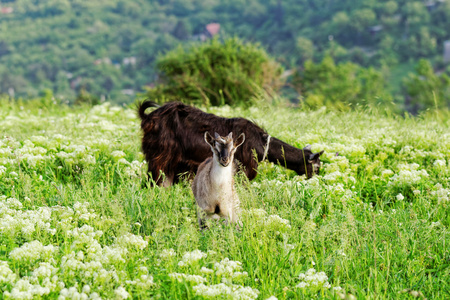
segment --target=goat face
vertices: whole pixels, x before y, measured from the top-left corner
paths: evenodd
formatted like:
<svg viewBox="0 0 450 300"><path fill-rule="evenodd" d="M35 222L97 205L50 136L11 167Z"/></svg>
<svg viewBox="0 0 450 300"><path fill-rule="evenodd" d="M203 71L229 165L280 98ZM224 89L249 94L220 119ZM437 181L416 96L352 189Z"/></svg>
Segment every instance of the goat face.
<svg viewBox="0 0 450 300"><path fill-rule="evenodd" d="M319 173L321 164L320 157L323 153L325 151L320 151L322 152L314 153L310 154L308 160L307 167L307 171L306 173L308 178L310 178L314 175L320 174Z"/></svg>
<svg viewBox="0 0 450 300"><path fill-rule="evenodd" d="M224 137L220 136L216 131L214 139L209 133L210 132L205 132L205 140L210 146L213 153L214 158L224 167L226 167L233 161L236 150L245 140L245 135L243 132L234 142L231 131L228 136Z"/></svg>
<svg viewBox="0 0 450 300"><path fill-rule="evenodd" d="M308 154L305 158L305 159L307 163L305 163L306 167L306 174L308 178L310 178L314 175L319 174L321 164L320 157L324 152L322 149L322 151L317 153L313 153L311 151L311 145L308 145L303 148L304 154L306 150L307 151L312 153L311 154Z"/></svg>

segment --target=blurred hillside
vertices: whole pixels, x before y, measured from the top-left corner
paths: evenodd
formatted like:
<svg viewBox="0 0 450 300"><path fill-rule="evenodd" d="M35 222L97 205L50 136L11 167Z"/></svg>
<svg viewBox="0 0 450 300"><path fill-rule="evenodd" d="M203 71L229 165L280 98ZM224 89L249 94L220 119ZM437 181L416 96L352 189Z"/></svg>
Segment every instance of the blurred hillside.
<svg viewBox="0 0 450 300"><path fill-rule="evenodd" d="M304 61L311 60L318 64L327 56L331 56L335 62L352 62L364 67L373 67L385 74L393 94L402 94L401 82L415 66L420 58L431 60L434 71L447 73L450 59L450 41L447 54L444 50L444 43L450 39L450 1L368 0L351 1L347 0L271 0L265 1L245 0L161 0L157 1L91 0L1 0L0 5L0 92L17 97L33 97L52 91L55 96L74 101L77 96L89 94L116 102L128 102L146 86L153 86L158 78L155 68L155 61L158 55L181 44L201 42L215 35L222 37L238 36L244 40L258 42L287 69L302 68Z"/></svg>

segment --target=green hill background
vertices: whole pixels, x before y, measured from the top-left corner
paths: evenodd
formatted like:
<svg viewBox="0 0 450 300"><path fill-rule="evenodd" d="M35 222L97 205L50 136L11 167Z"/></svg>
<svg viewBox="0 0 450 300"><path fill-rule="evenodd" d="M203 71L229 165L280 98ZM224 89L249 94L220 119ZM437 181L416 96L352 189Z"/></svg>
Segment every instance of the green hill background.
<svg viewBox="0 0 450 300"><path fill-rule="evenodd" d="M327 56L331 56L336 63L349 61L364 67L374 67L381 72L389 84L389 90L398 96L402 93L401 82L414 68L420 58L431 60L435 72L449 72L448 62L444 61L444 42L450 39L450 2L443 0L438 1L312 0L273 0L269 1L239 0L204 1L196 0L125 1L109 0L51 0L45 1L18 0L0 2L0 93L26 98L39 96L50 91L57 97L72 102L81 93L88 93L113 102L129 102L146 86L152 86L158 78L154 63L158 55L181 44L199 43L209 38L217 31L220 38L237 36L246 41L258 42L278 61L287 69L302 68L305 61L310 60L318 64Z"/></svg>

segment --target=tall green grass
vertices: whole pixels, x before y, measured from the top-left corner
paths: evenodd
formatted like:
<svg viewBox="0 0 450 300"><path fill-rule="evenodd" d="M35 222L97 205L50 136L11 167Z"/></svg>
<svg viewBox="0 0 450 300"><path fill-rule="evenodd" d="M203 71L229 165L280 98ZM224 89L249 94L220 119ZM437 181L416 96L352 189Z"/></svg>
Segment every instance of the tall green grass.
<svg viewBox="0 0 450 300"><path fill-rule="evenodd" d="M325 110L307 111L290 108L266 106L248 108L211 107L209 111L222 116L242 116L256 121L272 135L300 148L310 143L314 151L325 149L320 175L309 180L279 166L261 162L258 178L251 182L238 173L237 186L243 209L241 230L214 221L204 232L198 229L195 201L188 181L169 188L148 188L145 176L145 167L140 149L140 125L133 111L106 105L73 109L55 104L43 107L35 103L14 103L2 101L0 105L0 242L0 285L4 298L13 298L14 289L36 298L74 297L75 293L89 297L146 299L150 298L197 299L207 298L200 288L211 292L213 287L222 292L222 298L265 299L273 296L279 299L341 298L406 299L416 296L431 299L446 299L450 296L449 272L450 136L449 119L431 114L415 118L394 116L372 111L337 112ZM17 255L34 241L59 247L47 252L33 244L40 257ZM42 223L31 218L40 212ZM228 266L229 273L220 272L221 266ZM103 275L95 279L86 271ZM41 214L48 209L52 210L49 217ZM96 237L89 229L103 233ZM37 269L50 271L43 276ZM327 278L317 276L323 271ZM307 282L308 274L315 280ZM41 291L35 285L49 289ZM234 294L226 294L228 287ZM94 268L94 262L102 267Z"/></svg>

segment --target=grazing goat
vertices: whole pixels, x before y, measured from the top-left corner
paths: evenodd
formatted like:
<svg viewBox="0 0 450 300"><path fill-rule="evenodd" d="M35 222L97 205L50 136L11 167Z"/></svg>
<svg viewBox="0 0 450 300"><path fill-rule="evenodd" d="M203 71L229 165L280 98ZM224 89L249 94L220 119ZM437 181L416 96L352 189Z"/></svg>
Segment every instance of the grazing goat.
<svg viewBox="0 0 450 300"><path fill-rule="evenodd" d="M296 148L270 135L254 123L244 118L225 118L204 112L199 109L177 102L167 103L146 115L145 109L159 106L150 100L139 104L138 111L143 132L142 149L148 164L148 173L158 185L169 186L179 181L180 175L196 173L199 164L212 155L208 145L203 142L205 132L214 130L220 135L224 136L230 132L236 135L241 132L245 134L247 142L237 150L235 157L240 163L246 176L251 180L256 178L258 163L266 158L271 162L278 163L296 172L300 175L306 174L309 179L320 170L320 155L324 152L313 153L308 146L302 149Z"/></svg>
<svg viewBox="0 0 450 300"><path fill-rule="evenodd" d="M193 181L192 190L198 205L202 210L198 215L198 219L200 228L204 228L206 219L214 219L225 218L227 222L234 223L238 221L239 203L239 199L234 187L234 181L233 177L236 169L233 161L236 150L245 140L245 135L243 132L234 142L231 131L225 138L216 133L214 138L207 132L205 132L204 139L209 145L213 153L213 158L209 157L199 166L198 171Z"/></svg>

